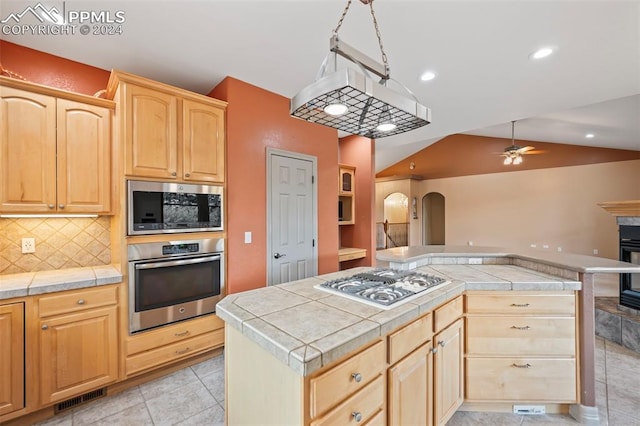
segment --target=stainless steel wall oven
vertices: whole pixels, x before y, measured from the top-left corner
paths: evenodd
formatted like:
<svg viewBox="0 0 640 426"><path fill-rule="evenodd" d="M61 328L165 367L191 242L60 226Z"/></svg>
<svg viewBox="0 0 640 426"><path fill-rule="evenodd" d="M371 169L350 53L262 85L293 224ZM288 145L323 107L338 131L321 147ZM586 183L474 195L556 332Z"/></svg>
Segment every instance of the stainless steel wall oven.
<svg viewBox="0 0 640 426"><path fill-rule="evenodd" d="M224 273L224 238L133 244L128 246L129 324L129 332L133 333L214 312L217 303L225 294Z"/></svg>

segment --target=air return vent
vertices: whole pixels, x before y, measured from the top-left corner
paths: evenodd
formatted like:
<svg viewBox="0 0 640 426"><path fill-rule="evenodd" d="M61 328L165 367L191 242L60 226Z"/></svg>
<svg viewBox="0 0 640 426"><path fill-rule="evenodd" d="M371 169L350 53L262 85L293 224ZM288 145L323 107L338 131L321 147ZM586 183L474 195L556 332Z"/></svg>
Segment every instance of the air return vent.
<svg viewBox="0 0 640 426"><path fill-rule="evenodd" d="M106 388L101 388L76 397L70 399L59 403L55 405L55 414L65 411L90 401L106 396Z"/></svg>

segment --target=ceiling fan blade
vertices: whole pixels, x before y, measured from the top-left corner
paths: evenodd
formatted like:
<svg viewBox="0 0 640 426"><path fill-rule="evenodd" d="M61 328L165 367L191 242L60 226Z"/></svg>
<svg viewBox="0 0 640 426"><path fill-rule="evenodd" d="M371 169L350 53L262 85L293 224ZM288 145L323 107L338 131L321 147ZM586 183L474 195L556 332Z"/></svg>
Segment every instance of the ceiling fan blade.
<svg viewBox="0 0 640 426"><path fill-rule="evenodd" d="M522 154L535 149L535 147L531 146L525 146L517 149L518 152Z"/></svg>

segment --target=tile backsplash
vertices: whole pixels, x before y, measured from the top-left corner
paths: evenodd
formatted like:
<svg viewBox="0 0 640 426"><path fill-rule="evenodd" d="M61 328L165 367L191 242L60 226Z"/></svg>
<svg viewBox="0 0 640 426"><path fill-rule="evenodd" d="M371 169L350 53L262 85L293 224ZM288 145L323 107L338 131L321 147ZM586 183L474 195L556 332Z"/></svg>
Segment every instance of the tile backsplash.
<svg viewBox="0 0 640 426"><path fill-rule="evenodd" d="M0 275L7 274L90 266L111 264L110 241L110 217L105 216L94 218L0 218ZM23 254L21 250L22 238L35 238L36 249L35 253Z"/></svg>

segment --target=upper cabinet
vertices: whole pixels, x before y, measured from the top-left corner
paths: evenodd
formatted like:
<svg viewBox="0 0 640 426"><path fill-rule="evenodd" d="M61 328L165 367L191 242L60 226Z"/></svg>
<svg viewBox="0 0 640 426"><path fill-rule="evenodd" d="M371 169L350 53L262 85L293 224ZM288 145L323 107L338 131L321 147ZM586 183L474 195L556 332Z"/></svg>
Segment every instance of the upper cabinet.
<svg viewBox="0 0 640 426"><path fill-rule="evenodd" d="M341 164L339 166L339 202L338 206L339 214L339 225L355 224L355 172L356 168L352 166Z"/></svg>
<svg viewBox="0 0 640 426"><path fill-rule="evenodd" d="M0 213L76 213L109 214L111 209L111 134L113 102L56 90L33 84L2 77L0 81L1 114L0 131L2 135L0 139Z"/></svg>
<svg viewBox="0 0 640 426"><path fill-rule="evenodd" d="M226 103L212 98L190 92L119 71L114 71L109 82L108 95L116 100L124 155L124 175L131 177L154 178L172 181L199 182L224 182L225 146L225 117Z"/></svg>

